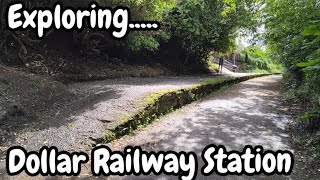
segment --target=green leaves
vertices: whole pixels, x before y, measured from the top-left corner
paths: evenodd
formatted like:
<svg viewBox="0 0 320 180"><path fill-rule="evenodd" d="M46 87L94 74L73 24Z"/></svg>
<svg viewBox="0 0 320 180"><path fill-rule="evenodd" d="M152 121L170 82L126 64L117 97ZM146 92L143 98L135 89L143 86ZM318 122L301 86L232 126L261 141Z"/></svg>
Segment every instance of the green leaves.
<svg viewBox="0 0 320 180"><path fill-rule="evenodd" d="M131 32L126 40L119 43L121 48L126 49L125 58L140 59L147 59L145 58L156 59L150 56L157 55L158 60L165 61L166 65L172 63L173 66L185 66L178 71L187 66L193 68L193 66L201 66L206 59L209 52L213 50L224 52L229 50L235 47L235 38L237 30L241 27L246 27L251 26L257 22L258 17L256 14L260 5L256 3L261 0L150 0L111 0L106 2L108 6L113 6L124 5L129 7L132 15L131 20L155 20L161 22L161 33L157 32L142 31L138 32ZM136 57L132 58L134 54Z"/></svg>
<svg viewBox="0 0 320 180"><path fill-rule="evenodd" d="M311 66L320 65L320 58L315 60L311 60L307 62L305 62L297 63L296 66L302 68L308 67Z"/></svg>
<svg viewBox="0 0 320 180"><path fill-rule="evenodd" d="M158 50L159 46L159 44L156 39L150 36L149 36L142 34L138 34L140 35L135 35L130 37L129 40L129 46L130 50L136 53L141 50L145 50L152 51Z"/></svg>
<svg viewBox="0 0 320 180"><path fill-rule="evenodd" d="M171 25L174 30L173 36L178 37L183 41L185 48L194 53L201 52L207 53L208 50L214 49L218 51L227 51L229 47L234 45L230 39L239 27L245 24L246 17L252 17L251 7L255 5L252 0L217 0L213 1L209 0L186 0L182 1L179 1L176 6L166 19Z"/></svg>
<svg viewBox="0 0 320 180"><path fill-rule="evenodd" d="M305 71L320 70L320 20L315 20L317 21L312 21L312 25L307 26L301 34L305 36L312 36L314 40L308 43L305 43L304 49L308 49L307 50L312 48L314 49L310 55L307 57L312 60L310 60L306 62L301 62L296 64L297 67L304 68Z"/></svg>
<svg viewBox="0 0 320 180"><path fill-rule="evenodd" d="M266 4L263 10L263 21L266 26L266 30L265 39L274 57L283 63L286 68L286 72L284 75L286 84L290 93L294 96L296 100L303 102L307 108L306 112L320 112L320 104L318 100L320 96L320 19L319 0L290 1L280 0L265 0ZM308 119L312 118L310 114L306 114L303 119Z"/></svg>
<svg viewBox="0 0 320 180"><path fill-rule="evenodd" d="M316 25L311 25L305 28L305 29L302 33L302 35L309 36L320 36L320 23Z"/></svg>

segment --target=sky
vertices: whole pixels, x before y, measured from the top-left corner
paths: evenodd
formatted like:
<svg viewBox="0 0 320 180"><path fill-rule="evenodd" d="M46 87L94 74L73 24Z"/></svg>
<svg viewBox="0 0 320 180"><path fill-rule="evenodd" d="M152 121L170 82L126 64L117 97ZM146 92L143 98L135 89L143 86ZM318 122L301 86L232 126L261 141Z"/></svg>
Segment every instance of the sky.
<svg viewBox="0 0 320 180"><path fill-rule="evenodd" d="M264 43L262 41L255 38L254 39L255 35L262 34L266 32L265 26L263 25L261 26L256 28L256 33L253 33L248 30L246 30L242 29L237 32L239 35L239 37L237 37L236 42L237 46L239 47L238 51L242 51L245 48L250 46L254 41L255 45L259 46L263 49L267 48L266 47Z"/></svg>

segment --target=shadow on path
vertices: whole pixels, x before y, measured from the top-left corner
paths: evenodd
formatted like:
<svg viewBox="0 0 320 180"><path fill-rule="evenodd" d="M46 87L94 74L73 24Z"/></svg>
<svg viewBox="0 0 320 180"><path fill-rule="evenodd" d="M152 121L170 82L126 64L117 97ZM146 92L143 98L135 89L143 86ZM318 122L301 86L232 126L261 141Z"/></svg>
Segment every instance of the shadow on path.
<svg viewBox="0 0 320 180"><path fill-rule="evenodd" d="M210 144L223 145L229 150L236 150L241 151L247 145L255 146L260 145L269 150L292 150L290 146L290 138L285 129L289 117L281 111L281 104L279 92L279 84L280 76L268 76L247 81L234 86L220 94L198 103L194 104L168 116L164 117L162 121L151 126L137 133L132 137L126 137L118 141L125 145L119 146L116 141L114 147L122 149L126 145L141 146L148 151L167 151L171 150L178 151L194 151L198 156L200 170L203 165L200 155L205 147ZM248 177L242 176L230 176L222 177L215 175L208 177L201 176L199 171L197 179L289 179L289 177L273 176L269 177L261 176ZM112 177L112 179L177 179L177 177L170 177L166 176L156 177L152 176L146 177L131 177Z"/></svg>

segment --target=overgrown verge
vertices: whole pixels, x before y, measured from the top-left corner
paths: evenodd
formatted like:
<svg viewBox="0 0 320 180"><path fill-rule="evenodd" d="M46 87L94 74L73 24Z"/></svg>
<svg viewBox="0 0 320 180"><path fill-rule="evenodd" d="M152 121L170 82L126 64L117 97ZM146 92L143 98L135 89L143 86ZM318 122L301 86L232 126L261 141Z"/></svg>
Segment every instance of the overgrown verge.
<svg viewBox="0 0 320 180"><path fill-rule="evenodd" d="M269 49L264 50L261 48L257 46L250 46L243 50L240 54L241 64L239 67L241 72L245 72L264 73L279 73L283 72L283 68L281 64L272 58L270 54L271 54Z"/></svg>
<svg viewBox="0 0 320 180"><path fill-rule="evenodd" d="M108 130L103 138L96 140L98 144L99 143L107 143L112 141L123 136L131 133L135 130L139 129L147 125L156 120L163 115L167 114L186 105L203 98L212 93L220 89L225 86L245 81L254 78L265 76L271 74L259 74L255 75L233 78L216 78L202 83L193 87L178 90L166 91L162 91L152 95L148 97L145 101L147 105L145 108L133 116L122 121L119 125L112 129Z"/></svg>
<svg viewBox="0 0 320 180"><path fill-rule="evenodd" d="M289 124L288 129L291 135L291 139L293 146L295 150L295 161L303 165L295 166L302 169L300 170L306 175L301 175L307 177L306 179L319 179L319 175L320 171L312 169L307 167L320 167L320 133L317 119L314 117L306 115L298 117L295 116L303 114L306 112L305 105L299 103L302 102L298 102L290 101L286 100L286 106L288 106L288 110L291 114L295 115L293 119ZM296 172L299 172L298 168Z"/></svg>
<svg viewBox="0 0 320 180"><path fill-rule="evenodd" d="M265 17L266 30L265 37L267 44L271 51L273 57L282 62L285 68L283 79L285 84L286 91L285 98L299 104L303 110L298 114L301 114L297 121L297 130L301 131L301 138L296 138L296 141L299 141L302 147L309 149L314 149L319 160L320 158L320 20L319 1L315 0L309 0L307 1L267 1L262 11ZM279 12L275 17L275 12ZM288 28L278 28L280 27L290 27Z"/></svg>

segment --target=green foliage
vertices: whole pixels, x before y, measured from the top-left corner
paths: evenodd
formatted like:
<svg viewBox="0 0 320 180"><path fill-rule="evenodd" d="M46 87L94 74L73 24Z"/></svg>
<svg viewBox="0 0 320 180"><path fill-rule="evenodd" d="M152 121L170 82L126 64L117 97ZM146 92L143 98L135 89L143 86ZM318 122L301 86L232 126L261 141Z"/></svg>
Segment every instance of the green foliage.
<svg viewBox="0 0 320 180"><path fill-rule="evenodd" d="M171 59L177 64L181 64L183 71L190 70L184 66L195 68L198 66L206 66L207 62L206 60L209 52L213 49L220 52L225 52L236 46L234 40L236 36L236 30L241 27L248 26L249 22L255 22L254 13L252 8L255 4L253 0L247 0L243 1L237 0L217 0L213 1L209 0L185 0L183 1L176 1L178 2L172 10L168 12L164 19L165 22L170 25L171 39L169 47L171 49L175 49L176 51L171 53L175 53L179 55L165 57ZM177 56L179 56L179 60L177 61Z"/></svg>
<svg viewBox="0 0 320 180"><path fill-rule="evenodd" d="M286 85L288 89L287 95L297 101L303 102L307 109L308 113L304 116L304 119L314 120L315 116L320 113L320 32L320 21L319 0L293 1L286 1L282 0L278 1L272 0L268 0L264 9L263 10L264 17L263 18L266 25L267 32L265 38L267 43L271 50L271 54L273 58L277 59L283 63L286 69L284 76Z"/></svg>
<svg viewBox="0 0 320 180"><path fill-rule="evenodd" d="M132 20L144 20L161 21L163 17L163 13L173 7L175 3L175 0L151 0L153 1L147 0L97 0L101 3L99 4L104 4L104 5L113 7L121 5L122 6L126 6L130 8L131 13L132 17Z"/></svg>
<svg viewBox="0 0 320 180"><path fill-rule="evenodd" d="M100 5L109 7L124 6L129 7L131 12L130 20L137 21L159 21L161 25L161 31L131 31L127 39L123 41L119 41L112 39L107 36L108 32L91 33L89 29L82 34L73 37L69 35L71 43L76 43L85 52L88 50L105 54L109 57L113 59L123 60L123 62L138 63L161 63L182 73L202 73L202 71L207 70L207 56L210 51L215 50L221 52L225 52L231 49L235 49L235 43L236 31L241 27L251 27L255 25L258 19L257 15L260 5L258 0L184 0L182 1L173 0L96 0ZM24 1L31 7L49 6L54 1L50 0L40 1L38 0L34 2ZM87 2L64 1L65 5L76 6L86 6ZM35 38L32 37L26 37L27 40ZM90 46L90 41L95 47ZM20 33L24 36L26 33ZM90 34L97 34L91 36ZM27 45L32 43L26 43Z"/></svg>
<svg viewBox="0 0 320 180"><path fill-rule="evenodd" d="M219 67L210 60L208 62L208 66L214 70L214 71L219 72Z"/></svg>
<svg viewBox="0 0 320 180"><path fill-rule="evenodd" d="M286 67L290 67L302 61L305 61L310 52L309 46L304 46L311 41L302 35L306 25L306 24L315 17L311 17L313 13L316 9L317 0L297 1L278 1L268 0L266 6L264 9L265 17L264 16L267 31L266 35L266 39L269 46L272 50L275 57L282 61Z"/></svg>
<svg viewBox="0 0 320 180"><path fill-rule="evenodd" d="M313 49L313 51L307 58L308 61L306 62L297 63L296 65L297 67L304 68L305 71L315 71L320 70L320 21L316 21L316 23L312 22L313 24L306 27L302 33L302 35L307 36L312 38L314 39L307 43L306 42L304 47L307 48ZM319 11L318 13L320 17L320 15Z"/></svg>
<svg viewBox="0 0 320 180"><path fill-rule="evenodd" d="M160 46L160 42L167 42L170 37L169 33L165 31L162 27L160 31L131 31L128 37L123 41L119 41L110 39L108 43L108 47L106 50L106 52L109 56L118 58L118 59L126 61L130 61L130 63L160 63L156 62L154 57L156 52L158 52ZM136 21L150 21L148 20L163 22L164 13L171 10L175 4L175 0L151 0L153 1L145 0L98 0L99 3L108 7L125 6L130 8L131 20Z"/></svg>
<svg viewBox="0 0 320 180"><path fill-rule="evenodd" d="M136 52L140 51L141 50L154 51L158 49L159 45L159 42L158 44L157 40L150 36L144 35L146 34L139 34L141 35L130 36L129 43L129 47L131 51Z"/></svg>
<svg viewBox="0 0 320 180"><path fill-rule="evenodd" d="M123 6L130 7L131 21L159 21L161 25L161 31L131 31L126 40L118 41L108 37L108 32L98 32L93 33L87 29L84 34L80 33L73 37L69 35L71 43L76 43L85 52L88 50L105 54L110 58L132 63L149 63L153 64L160 63L181 73L202 73L203 70L207 70L207 53L213 50L224 52L235 48L234 38L236 37L236 31L241 27L253 26L256 22L257 17L255 17L258 10L257 0L182 0L184 1L173 0L96 0L100 5L110 7ZM42 1L36 0L35 2L25 1L31 8L34 7L49 6L54 0L48 0ZM86 6L87 2L62 1L67 5L74 6ZM32 36L24 39L34 39ZM95 47L88 45L92 42ZM23 31L22 36L26 35Z"/></svg>
<svg viewBox="0 0 320 180"><path fill-rule="evenodd" d="M320 59L317 59L313 60L309 60L311 61L297 63L296 66L302 68L306 68L311 69L309 68L316 69L320 68L318 65L319 65L320 61Z"/></svg>
<svg viewBox="0 0 320 180"><path fill-rule="evenodd" d="M104 137L103 141L104 139L104 142L110 142L116 139L116 134L110 131L106 132L108 133L105 133Z"/></svg>
<svg viewBox="0 0 320 180"><path fill-rule="evenodd" d="M184 1L181 1L169 16L167 20L169 21L172 27L173 31L172 35L182 40L182 45L190 54L199 56L200 58L204 58L207 54L208 48L212 48L218 40L223 38L222 27L223 29L222 22L223 17L221 13L223 12L223 3L220 1L201 1L188 0ZM228 46L221 44L221 50L224 46ZM225 38L222 40L228 40L228 38ZM223 44L228 44L228 41L227 41ZM224 33L228 35L230 34Z"/></svg>
<svg viewBox="0 0 320 180"><path fill-rule="evenodd" d="M202 82L201 85L208 85L223 83L225 81L231 81L236 79L234 78L211 78L213 79L209 79Z"/></svg>
<svg viewBox="0 0 320 180"><path fill-rule="evenodd" d="M320 115L318 114L316 114L310 113L309 112L303 115L298 117L301 121L306 121L307 122L311 119L316 118L320 118Z"/></svg>
<svg viewBox="0 0 320 180"><path fill-rule="evenodd" d="M281 73L283 70L281 64L270 57L268 52L263 50L260 47L256 46L250 46L242 51L240 54L241 56L241 60L251 66L247 67L249 66L243 68L242 71L248 72L249 71L259 73Z"/></svg>

